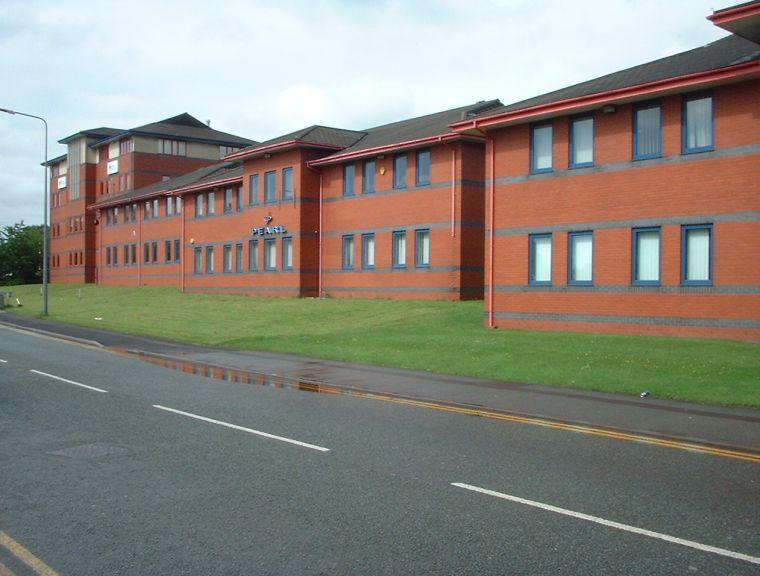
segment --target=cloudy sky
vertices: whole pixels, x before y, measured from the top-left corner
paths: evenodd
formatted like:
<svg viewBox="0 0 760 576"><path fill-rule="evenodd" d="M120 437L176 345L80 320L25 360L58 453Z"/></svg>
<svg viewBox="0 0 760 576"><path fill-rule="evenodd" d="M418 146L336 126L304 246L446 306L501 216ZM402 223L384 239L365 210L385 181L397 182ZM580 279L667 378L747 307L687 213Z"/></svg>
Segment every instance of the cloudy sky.
<svg viewBox="0 0 760 576"><path fill-rule="evenodd" d="M367 2L355 0L227 0L220 2L185 0L74 1L0 0L0 106L46 117L50 127L49 158L66 152L57 141L82 129L104 126L130 128L185 112L212 123L212 127L260 141L315 123L358 129L494 98L509 103L708 43L727 35L704 19L714 10L735 4L740 0L396 0ZM0 113L0 227L22 220L29 224L42 222L42 124L34 120Z"/></svg>

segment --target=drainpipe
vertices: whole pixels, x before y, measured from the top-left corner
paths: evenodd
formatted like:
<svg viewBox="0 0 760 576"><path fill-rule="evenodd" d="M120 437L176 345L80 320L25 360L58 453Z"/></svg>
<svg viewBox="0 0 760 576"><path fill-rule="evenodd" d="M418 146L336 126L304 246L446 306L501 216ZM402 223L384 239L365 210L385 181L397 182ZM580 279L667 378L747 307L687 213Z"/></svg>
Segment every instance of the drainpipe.
<svg viewBox="0 0 760 576"><path fill-rule="evenodd" d="M141 213L142 211L140 206L141 202L137 202L137 209L138 233L136 251L138 272L137 281L137 285L141 287L141 274L142 260L144 255L142 243L141 238L141 228L142 218Z"/></svg>
<svg viewBox="0 0 760 576"><path fill-rule="evenodd" d="M185 239L185 205L184 198L181 199L182 205L180 217L181 215L181 222L180 263L180 285L181 293L185 293ZM182 197L177 195L175 198L175 211L176 209L176 200Z"/></svg>
<svg viewBox="0 0 760 576"><path fill-rule="evenodd" d="M102 263L103 254L102 249L103 232L102 228L99 224L96 228L96 232L98 240L98 254L96 260L96 265L95 272L97 276L97 286L102 286L102 274L103 270ZM96 218L100 224L100 211L96 211Z"/></svg>
<svg viewBox="0 0 760 576"><path fill-rule="evenodd" d="M451 151L451 227L451 236L453 239L456 235L456 225L455 221L456 213L456 148L447 142L443 141L443 137L441 135L438 141Z"/></svg>
<svg viewBox="0 0 760 576"><path fill-rule="evenodd" d="M317 297L321 298L323 294L323 175L321 170L313 167L308 162L304 165L309 169L319 174L319 191L318 214L318 293Z"/></svg>
<svg viewBox="0 0 760 576"><path fill-rule="evenodd" d="M488 328L494 328L494 312L493 308L494 292L494 233L495 193L495 146L493 137L489 134L481 129L474 123L473 128L477 130L484 135L487 143L489 155L489 201L488 226L489 230L488 247Z"/></svg>

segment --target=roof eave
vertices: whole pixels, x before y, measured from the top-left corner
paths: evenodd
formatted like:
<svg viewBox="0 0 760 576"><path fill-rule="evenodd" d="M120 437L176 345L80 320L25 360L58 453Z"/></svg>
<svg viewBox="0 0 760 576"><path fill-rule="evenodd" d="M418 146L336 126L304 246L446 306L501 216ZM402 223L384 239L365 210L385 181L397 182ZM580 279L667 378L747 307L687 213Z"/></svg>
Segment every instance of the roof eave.
<svg viewBox="0 0 760 576"><path fill-rule="evenodd" d="M760 75L760 59L735 65L661 80L653 82L616 89L506 112L497 115L453 123L449 127L460 133L469 133L480 129L497 128L510 124L518 123L580 111L579 109L590 109L604 105L650 98L659 94L723 83L734 80Z"/></svg>
<svg viewBox="0 0 760 576"><path fill-rule="evenodd" d="M243 150L226 155L221 159L225 161L249 159L256 157L300 147L309 148L333 150L342 150L342 146L323 143L310 142L306 142L298 140L291 140L256 148L252 150Z"/></svg>
<svg viewBox="0 0 760 576"><path fill-rule="evenodd" d="M429 144L463 138L463 134L455 132L450 132L432 136L380 146L358 150L344 154L339 154L316 160L309 162L309 166L321 166L334 164L370 156L374 156L394 151L420 147Z"/></svg>

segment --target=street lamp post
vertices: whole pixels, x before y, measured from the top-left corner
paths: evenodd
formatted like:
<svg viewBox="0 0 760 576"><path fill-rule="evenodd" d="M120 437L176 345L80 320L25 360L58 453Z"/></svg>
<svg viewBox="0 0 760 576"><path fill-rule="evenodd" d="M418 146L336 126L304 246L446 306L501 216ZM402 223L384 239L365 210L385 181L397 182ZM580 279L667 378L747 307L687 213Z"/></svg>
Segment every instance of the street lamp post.
<svg viewBox="0 0 760 576"><path fill-rule="evenodd" d="M48 141L48 126L46 120L41 117L12 110L0 108L0 112L7 113L13 115L19 115L37 119L43 122L44 126L44 161L43 165L44 171L43 227L43 315L48 315L48 175L47 171Z"/></svg>

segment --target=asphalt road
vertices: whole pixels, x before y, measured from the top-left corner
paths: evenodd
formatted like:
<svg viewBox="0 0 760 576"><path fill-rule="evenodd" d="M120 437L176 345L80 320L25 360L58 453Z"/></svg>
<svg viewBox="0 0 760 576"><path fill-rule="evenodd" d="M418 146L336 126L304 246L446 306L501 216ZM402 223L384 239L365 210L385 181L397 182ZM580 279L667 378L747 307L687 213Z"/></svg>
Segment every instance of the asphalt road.
<svg viewBox="0 0 760 576"><path fill-rule="evenodd" d="M757 463L534 426L364 399L237 384L177 372L104 351L0 328L0 575L52 574L69 575L209 575L596 574L760 574L760 468Z"/></svg>

